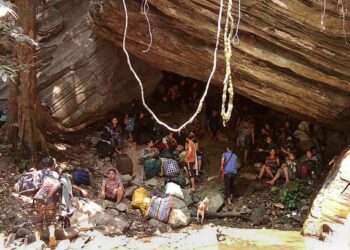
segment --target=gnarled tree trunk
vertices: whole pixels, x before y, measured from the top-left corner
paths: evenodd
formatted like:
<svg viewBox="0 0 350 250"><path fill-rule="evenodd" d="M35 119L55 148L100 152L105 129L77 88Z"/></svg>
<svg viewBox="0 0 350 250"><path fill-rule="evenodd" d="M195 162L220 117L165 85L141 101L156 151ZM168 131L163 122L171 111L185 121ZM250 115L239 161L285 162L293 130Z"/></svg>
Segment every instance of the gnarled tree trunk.
<svg viewBox="0 0 350 250"><path fill-rule="evenodd" d="M19 78L18 115L18 135L21 143L27 154L32 155L36 158L38 150L46 149L46 141L41 132L38 126L38 110L40 110L40 105L38 96L36 74L36 68L35 59L36 47L31 43L27 41L23 42L19 42L16 47L18 64L19 66ZM19 20L19 25L24 29L24 34L35 40L36 38L36 24L37 0L19 0L16 1ZM15 99L9 102L15 103ZM8 106L11 109L16 107Z"/></svg>

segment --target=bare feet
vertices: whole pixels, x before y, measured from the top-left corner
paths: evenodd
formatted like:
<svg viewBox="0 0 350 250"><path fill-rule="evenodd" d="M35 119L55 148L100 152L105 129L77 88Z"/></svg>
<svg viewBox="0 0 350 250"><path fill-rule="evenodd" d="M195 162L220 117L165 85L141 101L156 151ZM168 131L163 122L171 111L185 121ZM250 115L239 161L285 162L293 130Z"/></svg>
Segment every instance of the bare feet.
<svg viewBox="0 0 350 250"><path fill-rule="evenodd" d="M265 183L272 185L274 185L274 183L271 179L270 181L268 181Z"/></svg>

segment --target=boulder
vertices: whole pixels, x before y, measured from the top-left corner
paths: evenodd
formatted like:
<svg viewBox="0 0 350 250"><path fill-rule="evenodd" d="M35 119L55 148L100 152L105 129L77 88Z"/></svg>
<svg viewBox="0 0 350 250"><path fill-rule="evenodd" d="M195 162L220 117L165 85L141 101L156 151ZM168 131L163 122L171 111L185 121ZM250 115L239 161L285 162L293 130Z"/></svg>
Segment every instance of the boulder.
<svg viewBox="0 0 350 250"><path fill-rule="evenodd" d="M121 212L126 212L128 210L128 206L124 203L120 203L115 206L118 211Z"/></svg>
<svg viewBox="0 0 350 250"><path fill-rule="evenodd" d="M118 170L120 174L125 175L132 175L133 173L133 162L131 158L126 154L121 154L123 155L119 155L116 159L116 165Z"/></svg>
<svg viewBox="0 0 350 250"><path fill-rule="evenodd" d="M147 180L145 183L146 186L151 187L156 187L157 186L159 182L158 182L157 178L154 178Z"/></svg>
<svg viewBox="0 0 350 250"><path fill-rule="evenodd" d="M185 189L182 189L184 197L184 199L183 200L187 207L193 205L194 201L193 201L189 191Z"/></svg>
<svg viewBox="0 0 350 250"><path fill-rule="evenodd" d="M176 228L189 225L190 221L190 213L188 209L186 214L183 210L179 209L172 209L170 213L168 222L172 227Z"/></svg>
<svg viewBox="0 0 350 250"><path fill-rule="evenodd" d="M94 225L96 229L100 230L103 234L110 235L116 235L123 234L129 226L128 222L120 218L113 216L110 214L106 212L97 212L90 220L93 225Z"/></svg>
<svg viewBox="0 0 350 250"><path fill-rule="evenodd" d="M121 175L120 177L123 183L125 184L130 182L133 178L131 175L127 174L125 175Z"/></svg>
<svg viewBox="0 0 350 250"><path fill-rule="evenodd" d="M224 204L224 195L219 191L215 189L205 189L201 194L201 200L202 200L206 197L210 198L209 199L208 213L216 213Z"/></svg>
<svg viewBox="0 0 350 250"><path fill-rule="evenodd" d="M135 185L134 185L132 186L131 186L126 189L125 190L125 197L128 198L132 197L133 192L139 187Z"/></svg>
<svg viewBox="0 0 350 250"><path fill-rule="evenodd" d="M183 202L185 201L181 199L174 196L171 196L172 200L172 208L175 209L180 209L187 208L187 206L185 202Z"/></svg>
<svg viewBox="0 0 350 250"><path fill-rule="evenodd" d="M16 233L16 238L24 238L30 234L30 231L28 229L24 228L19 228Z"/></svg>
<svg viewBox="0 0 350 250"><path fill-rule="evenodd" d="M251 212L250 220L253 224L254 225L260 225L261 223L264 219L265 213L266 215L266 210L264 206L263 205L259 205L258 207L252 209L252 214Z"/></svg>
<svg viewBox="0 0 350 250"><path fill-rule="evenodd" d="M149 224L151 226L157 229L162 233L170 232L171 230L171 226L163 222L159 221L155 219L150 219Z"/></svg>

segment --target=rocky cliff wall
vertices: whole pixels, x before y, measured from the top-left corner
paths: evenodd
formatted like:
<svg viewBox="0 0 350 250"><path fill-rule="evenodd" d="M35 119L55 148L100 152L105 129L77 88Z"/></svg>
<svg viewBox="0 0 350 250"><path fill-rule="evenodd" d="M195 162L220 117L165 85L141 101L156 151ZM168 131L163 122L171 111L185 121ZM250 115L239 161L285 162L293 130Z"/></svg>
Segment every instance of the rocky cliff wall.
<svg viewBox="0 0 350 250"><path fill-rule="evenodd" d="M320 19L322 12L322 1L295 0L291 1L274 0L270 1L242 0L242 14L239 45L234 48L232 63L232 69L234 73L234 85L237 92L257 102L283 112L290 113L297 117L319 122L333 128L350 129L350 59L349 46L344 42L342 20L336 1L327 1L327 11L324 17L325 30L320 30ZM216 31L216 26L219 10L219 1L205 0L184 1L180 0L149 0L150 9L149 14L153 35L153 43L151 49L147 54L142 52L148 45L149 38L146 20L140 11L141 1L127 1L129 17L129 28L127 36L127 47L130 53L157 68L206 81L211 70ZM125 19L122 1L102 0L91 0L90 11L94 32L99 36L111 41L121 47ZM213 84L221 86L224 75L223 47L221 48L217 70ZM350 31L349 13L345 21L345 31Z"/></svg>
<svg viewBox="0 0 350 250"><path fill-rule="evenodd" d="M85 123L88 125L110 113L117 110L118 105L140 96L138 86L127 66L126 61L121 49L117 47L112 43L96 36L92 31L88 16L89 0L50 0L46 6L40 6L38 17L38 30L40 45L38 53L38 65L37 74L41 100L50 106L53 117L67 127L71 127ZM147 93L152 92L158 84L162 76L161 71L136 58L132 58L145 83ZM8 85L0 85L0 100L4 103L7 98Z"/></svg>

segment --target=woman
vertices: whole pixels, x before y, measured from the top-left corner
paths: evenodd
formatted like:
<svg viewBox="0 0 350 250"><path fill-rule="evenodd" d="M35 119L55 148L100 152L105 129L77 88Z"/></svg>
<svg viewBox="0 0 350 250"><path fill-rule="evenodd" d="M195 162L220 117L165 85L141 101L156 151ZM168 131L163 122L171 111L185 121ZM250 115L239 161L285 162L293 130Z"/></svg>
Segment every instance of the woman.
<svg viewBox="0 0 350 250"><path fill-rule="evenodd" d="M123 199L124 195L124 187L120 179L116 177L116 172L114 169L110 169L107 174L107 178L102 181L102 185L101 190L99 196L100 199L103 199L118 203Z"/></svg>
<svg viewBox="0 0 350 250"><path fill-rule="evenodd" d="M255 130L253 119L251 116L249 116L239 123L238 128L237 146L243 150L244 155L243 159L243 163L247 163L249 151L252 145L255 144L255 134L254 130Z"/></svg>
<svg viewBox="0 0 350 250"><path fill-rule="evenodd" d="M276 154L276 149L274 148L272 148L269 153L269 156L267 156L265 163L262 167L260 171L260 173L258 177L259 181L262 178L265 172L272 178L274 177L273 173L276 173L280 165L280 161L277 155Z"/></svg>

